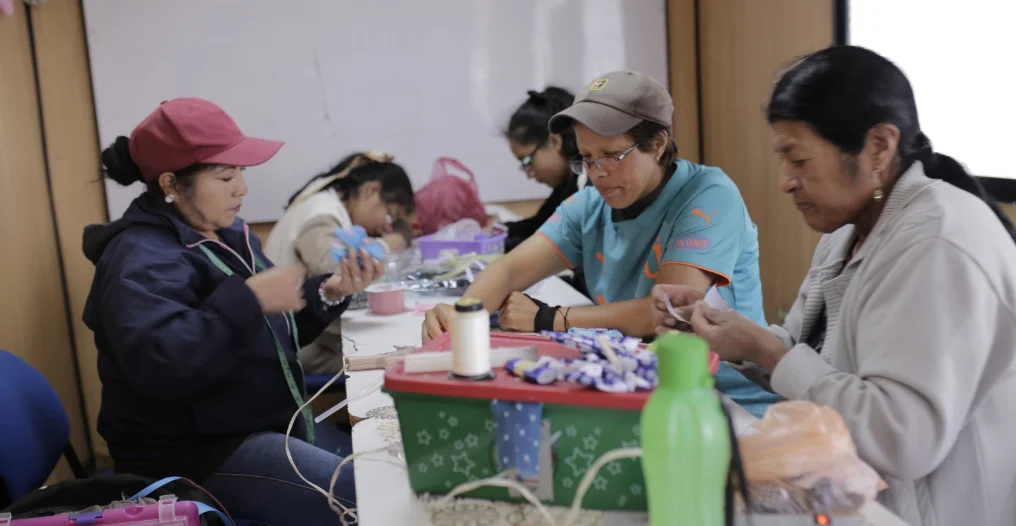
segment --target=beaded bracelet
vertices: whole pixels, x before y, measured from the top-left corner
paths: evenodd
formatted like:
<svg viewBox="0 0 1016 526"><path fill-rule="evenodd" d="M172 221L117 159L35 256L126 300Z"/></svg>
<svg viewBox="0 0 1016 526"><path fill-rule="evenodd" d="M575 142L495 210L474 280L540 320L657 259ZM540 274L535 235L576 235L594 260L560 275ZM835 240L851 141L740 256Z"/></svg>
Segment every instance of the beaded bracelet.
<svg viewBox="0 0 1016 526"><path fill-rule="evenodd" d="M341 297L336 300L328 300L325 293L325 286L326 280L322 281L319 287L319 298L322 304L327 308L332 308L341 304L345 299L345 297Z"/></svg>

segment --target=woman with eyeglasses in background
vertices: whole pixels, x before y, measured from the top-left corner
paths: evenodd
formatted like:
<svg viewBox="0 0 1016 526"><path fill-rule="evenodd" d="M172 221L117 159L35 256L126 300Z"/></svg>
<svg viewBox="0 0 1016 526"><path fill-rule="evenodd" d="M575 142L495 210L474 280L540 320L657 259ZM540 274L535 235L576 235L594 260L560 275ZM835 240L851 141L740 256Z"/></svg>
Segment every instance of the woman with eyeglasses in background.
<svg viewBox="0 0 1016 526"><path fill-rule="evenodd" d="M564 130L560 133L550 133L548 125L553 116L571 106L575 96L564 88L548 87L543 92L529 91L528 98L511 116L505 135L512 153L520 161L520 169L529 178L552 188L552 192L534 216L518 221L507 223L508 235L505 248L509 251L536 233L563 201L579 190L579 176L571 171L568 162L578 157L574 131L570 129Z"/></svg>
<svg viewBox="0 0 1016 526"><path fill-rule="evenodd" d="M505 135L512 153L520 161L520 169L528 178L553 188L551 193L532 217L513 222L505 223L509 233L504 245L507 252L535 234L565 200L580 190L584 181L570 169L569 162L579 157L574 131L569 128L557 133L549 132L549 121L556 114L570 107L574 101L574 95L565 89L551 86L541 92L529 91L527 100L517 108L510 119ZM581 293L588 296L582 268L577 265L572 276L561 278Z"/></svg>
<svg viewBox="0 0 1016 526"><path fill-rule="evenodd" d="M655 284L680 284L704 292L713 284L721 286L720 293L735 310L764 326L759 273L757 233L735 184L721 170L678 159L677 146L672 137L673 103L665 88L645 75L621 70L596 79L572 106L554 116L549 123L550 136L572 130L575 135L579 157L569 165L574 174L587 174L591 186L567 198L536 234L483 270L463 296L481 300L489 311L498 311L501 328L523 332L562 331L575 327L616 329L630 336L650 337L655 334L650 293ZM597 306L568 308L540 305L520 293L542 279L582 264L587 286ZM717 387L752 413L760 416L776 398L724 363L717 374ZM424 341L449 330L454 308L440 304L428 312L423 327Z"/></svg>

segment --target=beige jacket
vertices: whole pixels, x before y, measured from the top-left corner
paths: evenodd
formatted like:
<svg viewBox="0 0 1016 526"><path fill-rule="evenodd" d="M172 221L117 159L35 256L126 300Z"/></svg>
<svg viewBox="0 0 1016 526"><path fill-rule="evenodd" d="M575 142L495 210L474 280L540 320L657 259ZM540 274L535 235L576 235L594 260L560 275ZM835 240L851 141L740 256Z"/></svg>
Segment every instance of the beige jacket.
<svg viewBox="0 0 1016 526"><path fill-rule="evenodd" d="M822 238L798 298L783 325L770 328L792 348L769 378L774 391L789 399L804 399L832 407L844 417L862 458L879 471L889 484L878 500L912 526L991 526L1016 524L1016 246L989 208L976 197L949 184L926 177L918 162L899 179L873 232L844 269L843 262L855 236L851 225ZM824 305L828 318L820 354L801 341L808 341Z"/></svg>
<svg viewBox="0 0 1016 526"><path fill-rule="evenodd" d="M265 246L265 254L277 265L301 263L307 267L309 276L333 273L337 267L331 249L337 228L351 228L352 221L337 192L331 189L326 189L291 207L275 225ZM343 365L341 319L337 319L329 325L315 341L301 349L300 359L306 374L333 374L339 371Z"/></svg>

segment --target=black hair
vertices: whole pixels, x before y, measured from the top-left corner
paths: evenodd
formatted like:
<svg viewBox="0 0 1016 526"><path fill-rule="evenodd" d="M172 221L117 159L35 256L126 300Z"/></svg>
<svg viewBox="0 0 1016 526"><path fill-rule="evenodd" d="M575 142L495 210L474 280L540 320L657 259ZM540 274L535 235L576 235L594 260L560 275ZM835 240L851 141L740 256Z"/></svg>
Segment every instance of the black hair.
<svg viewBox="0 0 1016 526"><path fill-rule="evenodd" d="M928 138L921 132L916 104L911 85L902 71L888 59L870 50L855 46L834 46L808 55L796 63L777 81L767 106L767 118L770 124L779 121L799 121L809 124L819 136L835 145L844 153L855 156L863 149L869 130L880 124L891 124L899 128L898 159L900 173L904 172L916 161L921 161L926 175L949 183L979 197L987 203L1014 240L1016 236L1011 220L987 194L977 179L970 175L959 162L948 156L934 152Z"/></svg>
<svg viewBox="0 0 1016 526"><path fill-rule="evenodd" d="M528 91L528 99L516 109L509 121L508 127L504 134L507 138L521 144L543 145L548 141L550 134L548 126L551 117L571 106L574 101L574 95L565 89L551 86L540 92ZM560 134L562 140L561 154L567 162L578 156L578 149L573 128L568 128Z"/></svg>
<svg viewBox="0 0 1016 526"><path fill-rule="evenodd" d="M161 202L165 195L157 179L146 182L139 168L131 158L129 150L129 139L124 136L120 136L115 139L114 143L101 152L102 172L104 176L123 186L129 186L137 182L144 182L146 186L146 194L154 198L156 202ZM217 167L217 165L197 163L173 172L181 192L185 198L192 197L193 187L198 173L208 169Z"/></svg>
<svg viewBox="0 0 1016 526"><path fill-rule="evenodd" d="M667 133L667 144L664 152L659 159L658 164L662 167L666 167L675 162L678 157L678 147L672 135L670 128L661 124L646 120L643 121L630 129L627 133L638 146L639 150L648 153L653 153L653 145L652 143L661 132Z"/></svg>
<svg viewBox="0 0 1016 526"><path fill-rule="evenodd" d="M402 206L410 215L415 209L414 193L410 179L402 166L393 162L378 162L371 160L365 164L352 168L346 176L335 180L326 187L336 190L343 199L355 196L363 184L374 181L379 181L381 186L381 199L384 203ZM329 170L312 178L296 192L291 196L286 206L287 209L305 188L318 179L335 175L343 171L356 159L365 153L358 152L347 156Z"/></svg>

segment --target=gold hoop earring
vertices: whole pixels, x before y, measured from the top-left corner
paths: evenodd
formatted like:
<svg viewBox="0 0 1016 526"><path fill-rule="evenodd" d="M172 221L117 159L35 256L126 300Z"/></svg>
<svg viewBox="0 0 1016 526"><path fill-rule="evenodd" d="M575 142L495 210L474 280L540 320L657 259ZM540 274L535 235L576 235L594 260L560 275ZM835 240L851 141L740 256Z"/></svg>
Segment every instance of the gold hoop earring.
<svg viewBox="0 0 1016 526"><path fill-rule="evenodd" d="M883 187L880 178L881 173L879 170L875 170L872 175L877 181L876 187L872 197L874 201L878 202L882 200L884 197Z"/></svg>

